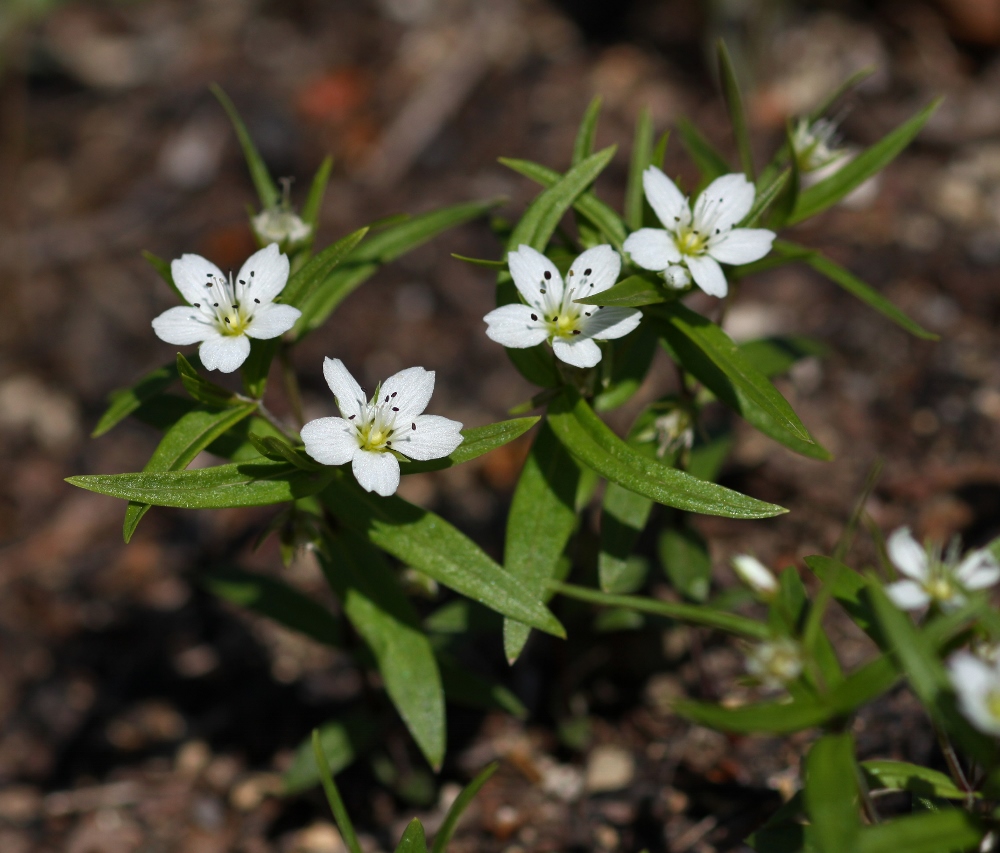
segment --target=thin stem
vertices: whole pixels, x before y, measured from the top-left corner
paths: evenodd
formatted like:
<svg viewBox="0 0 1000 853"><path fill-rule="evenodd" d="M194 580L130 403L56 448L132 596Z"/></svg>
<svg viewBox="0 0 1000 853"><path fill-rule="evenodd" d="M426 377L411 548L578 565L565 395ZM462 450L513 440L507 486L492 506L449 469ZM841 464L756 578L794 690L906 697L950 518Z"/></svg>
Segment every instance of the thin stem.
<svg viewBox="0 0 1000 853"><path fill-rule="evenodd" d="M881 820L873 800L866 781L858 767L858 786L860 802L863 812L870 823L874 825L879 824Z"/></svg>
<svg viewBox="0 0 1000 853"><path fill-rule="evenodd" d="M292 412L297 424L301 428L304 424L304 417L303 413L301 395L297 379L289 357L289 348L283 345L279 349L279 358L281 366L283 382L285 386Z"/></svg>
<svg viewBox="0 0 1000 853"><path fill-rule="evenodd" d="M281 433L282 437L286 439L289 443L295 443L293 435L283 423L272 413L267 409L262 400L252 400L257 403L257 413L272 426Z"/></svg>
<svg viewBox="0 0 1000 853"><path fill-rule="evenodd" d="M957 786L967 794L966 801L966 806L971 808L973 801L973 788L961 766L959 759L947 735L937 723L932 721L933 727L950 773Z"/></svg>

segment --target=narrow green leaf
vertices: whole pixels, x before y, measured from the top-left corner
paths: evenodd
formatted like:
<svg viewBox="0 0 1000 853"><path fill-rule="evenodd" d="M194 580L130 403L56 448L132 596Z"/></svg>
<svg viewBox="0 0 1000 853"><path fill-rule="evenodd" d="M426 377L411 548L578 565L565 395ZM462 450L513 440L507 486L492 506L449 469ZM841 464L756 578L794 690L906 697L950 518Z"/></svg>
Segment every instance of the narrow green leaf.
<svg viewBox="0 0 1000 853"><path fill-rule="evenodd" d="M312 472L321 470L323 466L313 460L301 450L293 447L282 437L270 436L260 436L251 432L248 437L260 454L276 461L285 461L304 471Z"/></svg>
<svg viewBox="0 0 1000 853"><path fill-rule="evenodd" d="M789 167L777 175L774 180L756 191L754 201L751 209L738 227L755 227L772 204L781 194L792 177L793 169Z"/></svg>
<svg viewBox="0 0 1000 853"><path fill-rule="evenodd" d="M319 771L319 775L330 807L333 814L342 838L351 853L363 853L339 792L333 779L326 757L319 729L314 729L312 735L312 743L315 760Z"/></svg>
<svg viewBox="0 0 1000 853"><path fill-rule="evenodd" d="M91 434L93 439L106 433L139 408L147 401L160 394L178 378L176 363L171 363L148 373L131 386L113 392L109 398L110 404Z"/></svg>
<svg viewBox="0 0 1000 853"><path fill-rule="evenodd" d="M177 287L173 280L170 262L167 261L148 251L144 250L142 253L143 258L153 267L165 282L178 297L182 302L186 303L186 300Z"/></svg>
<svg viewBox="0 0 1000 853"><path fill-rule="evenodd" d="M547 600L547 583L556 573L562 553L576 528L577 520L574 504L580 473L577 464L545 423L539 430L527 457L513 496L507 522L503 567L539 601ZM530 627L507 618L504 623L504 648L508 662L513 664L520 655L530 634Z"/></svg>
<svg viewBox="0 0 1000 853"><path fill-rule="evenodd" d="M599 118L602 102L601 96L597 95L592 99L585 112L577 133L574 143L571 166L576 166L588 157L592 155L597 124Z"/></svg>
<svg viewBox="0 0 1000 853"><path fill-rule="evenodd" d="M711 561L705 541L695 530L685 527L672 527L664 530L659 538L658 547L659 558L663 568L675 589L687 598L698 603L704 603L708 597L711 580Z"/></svg>
<svg viewBox="0 0 1000 853"><path fill-rule="evenodd" d="M262 206L267 209L276 207L280 199L280 194L275 184L234 104L221 87L213 83L210 88L225 110L232 123L242 149L253 182Z"/></svg>
<svg viewBox="0 0 1000 853"><path fill-rule="evenodd" d="M821 853L843 853L855 850L861 829L859 813L857 805L858 789L853 740L849 734L825 735L811 747L805 763L805 777L804 798L806 809L815 832L814 839Z"/></svg>
<svg viewBox="0 0 1000 853"><path fill-rule="evenodd" d="M871 787L876 789L903 790L925 797L939 797L949 799L963 800L969 795L957 787L950 777L939 771L902 761L886 760L861 761L861 767ZM981 796L977 791L974 796Z"/></svg>
<svg viewBox="0 0 1000 853"><path fill-rule="evenodd" d="M376 721L368 710L351 712L339 719L324 724L319 729L321 747L330 771L335 774L347 767L360 755L376 744L378 731ZM320 773L310 736L297 748L295 757L283 780L286 794L295 794L313 787L320 782Z"/></svg>
<svg viewBox="0 0 1000 853"><path fill-rule="evenodd" d="M677 130L680 135L682 144L694 161L701 175L702 184L706 184L721 176L733 172L725 157L704 137L695 125L685 118L680 118L677 123Z"/></svg>
<svg viewBox="0 0 1000 853"><path fill-rule="evenodd" d="M651 164L656 166L662 170L665 165L665 158L670 136L669 130L663 133L658 140L651 159Z"/></svg>
<svg viewBox="0 0 1000 853"><path fill-rule="evenodd" d="M639 455L614 434L574 390L567 388L553 401L547 418L557 436L577 459L607 479L660 503L693 512L737 518L766 518L786 512L783 508L754 499L716 485L702 481L676 469Z"/></svg>
<svg viewBox="0 0 1000 853"><path fill-rule="evenodd" d="M818 103L809 114L809 120L814 121L820 118L844 95L855 88L877 70L875 66L868 66L854 72Z"/></svg>
<svg viewBox="0 0 1000 853"><path fill-rule="evenodd" d="M161 506L170 506L188 509L260 506L290 501L319 492L335 474L332 468L313 473L304 472L287 463L264 461L250 461L201 469L155 473L133 473L110 475L92 475L69 477L66 481L81 488L115 497Z"/></svg>
<svg viewBox="0 0 1000 853"><path fill-rule="evenodd" d="M452 804L439 831L434 840L431 853L444 853L460 818L478 792L499 767L499 762L493 762L480 771L477 775L462 791Z"/></svg>
<svg viewBox="0 0 1000 853"><path fill-rule="evenodd" d="M451 253L451 257L464 262L477 266L499 269L506 267L506 262L501 260L482 259L465 256L455 253Z"/></svg>
<svg viewBox="0 0 1000 853"><path fill-rule="evenodd" d="M492 560L470 539L437 515L408 503L397 496L385 498L366 492L348 475L334 469L328 469L336 478L322 493L321 500L339 521L367 538L373 544L452 589L502 614L558 636L565 636L562 627L551 613L521 584Z"/></svg>
<svg viewBox="0 0 1000 853"><path fill-rule="evenodd" d="M288 628L328 646L340 647L342 641L340 625L336 617L329 610L284 582L271 577L229 566L211 569L196 576L198 582L218 597L271 619Z"/></svg>
<svg viewBox="0 0 1000 853"><path fill-rule="evenodd" d="M724 41L720 38L717 43L717 50L722 87L734 135L741 161L743 171L752 183L756 180L752 149L743 99L731 57Z"/></svg>
<svg viewBox="0 0 1000 853"><path fill-rule="evenodd" d="M945 851L977 851L985 833L974 817L966 812L956 809L946 809L938 812L908 816L863 829L858 837L855 849L858 853L933 853Z"/></svg>
<svg viewBox="0 0 1000 853"><path fill-rule="evenodd" d="M634 231L642 228L644 207L643 173L652 161L652 152L654 141L654 133L651 114L648 108L642 108L637 119L625 197L625 219L629 228Z"/></svg>
<svg viewBox="0 0 1000 853"><path fill-rule="evenodd" d="M318 225L318 220L333 164L333 156L327 155L317 170L312 181L306 201L302 209L301 218L315 230Z"/></svg>
<svg viewBox="0 0 1000 853"><path fill-rule="evenodd" d="M608 607L622 608L664 617L681 622L708 627L737 634L754 639L765 639L771 635L766 625L754 620L724 611L701 605L683 604L664 601L643 596L617 595L559 582L550 582L550 588L567 597Z"/></svg>
<svg viewBox="0 0 1000 853"><path fill-rule="evenodd" d="M852 569L832 558L817 555L805 557L805 563L822 582L831 589L833 596L844 608L855 623L875 640L879 647L885 650L886 644L877 624L866 593L867 583L863 577Z"/></svg>
<svg viewBox="0 0 1000 853"><path fill-rule="evenodd" d="M219 408L246 403L242 401L231 391L205 379L198 373L196 369L182 354L178 353L177 358L177 372L183 385L193 399L202 404Z"/></svg>
<svg viewBox="0 0 1000 853"><path fill-rule="evenodd" d="M846 164L829 177L801 191L796 205L788 221L789 226L811 217L834 205L857 187L886 167L916 136L943 100L939 98Z"/></svg>
<svg viewBox="0 0 1000 853"><path fill-rule="evenodd" d="M458 448L446 457L425 461L410 461L401 463L401 471L403 475L445 469L472 460L512 441L518 438L530 429L541 419L537 416L530 416L503 421L479 427L460 430L464 440Z"/></svg>
<svg viewBox="0 0 1000 853"><path fill-rule="evenodd" d="M335 268L354 250L367 234L370 229L366 226L341 238L312 257L299 271L292 275L281 294L283 302L300 309L309 302L315 290L324 285Z"/></svg>
<svg viewBox="0 0 1000 853"><path fill-rule="evenodd" d="M425 757L435 770L440 769L445 749L445 714L443 689L433 650L413 607L390 568L377 550L359 535L346 531L325 537L317 553L324 575L342 603L344 614L373 653L387 693Z"/></svg>
<svg viewBox="0 0 1000 853"><path fill-rule="evenodd" d="M423 826L418 818L413 818L407 826L394 853L427 853L427 845Z"/></svg>
<svg viewBox="0 0 1000 853"><path fill-rule="evenodd" d="M373 262L355 265L346 265L333 271L302 305L302 315L293 331L295 342L299 341L309 332L321 326L341 302L378 271L380 264Z"/></svg>
<svg viewBox="0 0 1000 853"><path fill-rule="evenodd" d="M628 307L639 307L676 300L676 294L668 291L665 287L646 275L636 274L623 279L607 290L595 295L573 300L580 304Z"/></svg>

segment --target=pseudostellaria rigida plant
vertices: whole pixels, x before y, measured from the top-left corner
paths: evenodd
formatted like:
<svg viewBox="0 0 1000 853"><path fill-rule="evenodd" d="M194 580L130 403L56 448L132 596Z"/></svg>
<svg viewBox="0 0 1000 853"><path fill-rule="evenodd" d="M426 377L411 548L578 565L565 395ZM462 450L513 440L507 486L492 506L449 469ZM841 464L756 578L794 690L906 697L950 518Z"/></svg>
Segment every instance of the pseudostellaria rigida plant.
<svg viewBox="0 0 1000 853"><path fill-rule="evenodd" d="M766 167L756 170L737 80L720 44L721 79L741 160L737 171L689 121L677 124L680 141L701 172L698 186L682 188L668 176L666 133L656 141L649 114L639 115L622 214L601 200L593 186L616 149L593 150L599 100L586 111L565 173L528 160L500 160L542 188L515 224L494 221L504 248L498 260L461 259L496 271L496 309L486 314L484 330L539 392L502 422L465 430L431 401L435 375L416 364L365 392L331 343L323 368L331 392L327 416L303 424L289 353L379 268L441 232L492 212L496 200L470 202L358 230L319 250L313 247L330 161L321 164L300 213L272 180L230 100L216 90L238 133L261 204L250 223L260 247L232 278L206 259L188 254L170 263L147 255L181 303L151 321L159 338L190 350L116 394L93 434L97 437L130 415L162 431L162 439L142 472L71 477L72 484L126 500L126 541L150 507L210 508L272 505L284 557L301 545L312 549L340 607L336 614L283 581L230 566L214 567L199 578L214 593L328 645L343 647L348 628L359 638L358 666L379 671L385 706L356 708L321 727L318 741L334 773L372 749L396 712L433 769L441 768L446 742L445 701L525 713L514 694L460 664L456 652L489 610L502 618L502 647L513 665L533 630L566 636L550 606L557 595L605 608L601 628L628 630L646 620L704 627L740 638L762 699L736 708L716 702L676 701L676 713L726 732L782 735L810 728L818 734L804 761L801 789L748 840L758 851L926 851L991 849L1000 781L1000 616L986 597L1000 576L996 546L961 557L959 545L924 547L906 530L892 534L883 566L858 570L842 563L862 511L850 521L836 554L806 558L816 582L806 586L795 567L776 574L748 554L734 563L746 594L713 597L707 545L685 519L692 513L761 520L786 510L716 484L732 442L730 434L706 429L705 408L721 404L787 449L817 461L830 458L770 380L820 348L801 336L734 343L716 322L687 306L684 297L694 290L732 301L746 275L785 264L804 263L916 337L934 338L861 279L819 252L780 236L783 231L828 209L869 183L914 138L937 106L933 103L865 150L840 148L825 112L864 75L856 75L811 114L797 119ZM502 565L444 519L395 495L401 476L463 464L531 431L534 436L510 505ZM857 760L850 722L857 711L905 679L926 709L948 773L900 761ZM662 346L682 379L678 392L646 406L623 437L600 416L625 404L642 384ZM847 673L822 623L832 605L841 606L879 650L866 664ZM646 595L649 566L634 550L656 503L671 509L659 518L658 548L674 599ZM278 357L298 428L274 418L265 403L268 374ZM285 778L289 792L317 784L321 768L306 742ZM910 792L913 815L881 814L880 796L889 791ZM599 526L589 531L586 510L603 480ZM416 606L401 569L438 602ZM230 462L192 470L186 467L204 449ZM240 393L210 380L215 371L240 374ZM589 558L571 546L585 531L599 547ZM736 612L750 598L757 610Z"/></svg>

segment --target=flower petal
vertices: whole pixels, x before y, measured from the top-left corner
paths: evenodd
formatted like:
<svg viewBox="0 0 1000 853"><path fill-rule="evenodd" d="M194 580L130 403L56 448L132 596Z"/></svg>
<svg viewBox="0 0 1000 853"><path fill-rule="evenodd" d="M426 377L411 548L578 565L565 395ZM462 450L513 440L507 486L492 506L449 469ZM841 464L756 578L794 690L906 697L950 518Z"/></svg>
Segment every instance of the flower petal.
<svg viewBox="0 0 1000 853"><path fill-rule="evenodd" d="M246 359L249 354L251 346L250 341L245 335L221 335L204 341L199 349L199 355L204 367L209 370L217 369L224 373L231 373L238 369Z"/></svg>
<svg viewBox="0 0 1000 853"><path fill-rule="evenodd" d="M919 581L925 581L928 577L928 566L927 555L923 547L918 544L907 527L902 527L893 532L887 542L887 549L890 559L897 569L905 575Z"/></svg>
<svg viewBox="0 0 1000 853"><path fill-rule="evenodd" d="M344 419L357 418L365 413L367 406L367 398L363 390L340 359L327 357L324 361L323 372L328 385L333 393L338 407Z"/></svg>
<svg viewBox="0 0 1000 853"><path fill-rule="evenodd" d="M755 186L741 173L732 173L720 177L711 182L700 195L695 204L693 222L696 229L713 233L718 229L722 231L728 230L745 217L752 207L755 196Z"/></svg>
<svg viewBox="0 0 1000 853"><path fill-rule="evenodd" d="M424 411L433 393L435 381L435 372L426 370L422 367L416 366L398 372L387 379L381 386L379 403L385 403L399 410L396 416L400 419L412 418Z"/></svg>
<svg viewBox="0 0 1000 853"><path fill-rule="evenodd" d="M740 264L752 262L764 257L770 251L776 234L768 229L735 228L710 239L707 248L708 254L719 262L730 264Z"/></svg>
<svg viewBox="0 0 1000 853"><path fill-rule="evenodd" d="M337 417L327 417L310 421L303 426L300 433L305 446L305 451L312 458L323 465L341 465L350 461L359 450L358 434L357 429L350 421Z"/></svg>
<svg viewBox="0 0 1000 853"><path fill-rule="evenodd" d="M460 432L462 426L460 422L436 415L417 415L409 424L403 423L396 427L392 440L393 449L412 459L423 461L447 456L462 443L463 437Z"/></svg>
<svg viewBox="0 0 1000 853"><path fill-rule="evenodd" d="M509 304L491 311L483 318L488 325L486 335L492 340L506 347L523 348L534 346L543 342L548 336L547 327L538 314L539 309L520 304Z"/></svg>
<svg viewBox="0 0 1000 853"><path fill-rule="evenodd" d="M623 244L623 248L630 254L632 262L645 269L656 271L662 271L681 260L681 254L676 247L673 237L664 229L642 228L630 235Z"/></svg>
<svg viewBox="0 0 1000 853"><path fill-rule="evenodd" d="M219 333L212 323L207 322L197 309L189 306L177 306L164 312L152 320L152 326L157 337L170 344L179 345L186 345L200 342Z"/></svg>
<svg viewBox="0 0 1000 853"><path fill-rule="evenodd" d="M689 224L692 218L688 201L673 181L655 166L650 166L643 172L643 185L646 198L663 225L670 231Z"/></svg>
<svg viewBox="0 0 1000 853"><path fill-rule="evenodd" d="M948 668L950 679L958 698L959 708L972 724L982 731L993 734L1000 734L1000 720L990 706L989 700L991 695L1000 691L1000 674L997 669L986 664L967 652L958 652L949 661Z"/></svg>
<svg viewBox="0 0 1000 853"><path fill-rule="evenodd" d="M202 301L206 291L206 286L210 281L209 276L225 278L221 270L215 265L202 256L191 254L184 254L181 258L173 260L171 264L171 274L174 283L185 299L191 304Z"/></svg>
<svg viewBox="0 0 1000 853"><path fill-rule="evenodd" d="M237 275L236 292L239 297L259 298L262 303L272 302L284 288L288 279L290 267L288 257L281 253L277 243L272 243L251 255L243 265ZM239 282L246 282L246 291L242 289Z"/></svg>
<svg viewBox="0 0 1000 853"><path fill-rule="evenodd" d="M608 340L620 338L628 334L638 326L642 318L641 312L637 309L614 306L604 307L595 311L592 307L588 306L592 313L590 317L582 316L580 327L583 335L597 340Z"/></svg>
<svg viewBox="0 0 1000 853"><path fill-rule="evenodd" d="M893 603L899 608L905 610L915 610L927 606L930 602L930 598L926 591L916 582L911 579L890 584L886 587L885 592Z"/></svg>
<svg viewBox="0 0 1000 853"><path fill-rule="evenodd" d="M368 451L359 449L352 459L352 470L357 481L368 493L373 491L382 496L386 497L394 494L399 485L400 475L400 468L398 460L389 452Z"/></svg>
<svg viewBox="0 0 1000 853"><path fill-rule="evenodd" d="M301 311L289 305L269 303L265 303L258 307L246 328L246 334L253 338L266 340L277 337L292 328L301 315Z"/></svg>
<svg viewBox="0 0 1000 853"><path fill-rule="evenodd" d="M596 294L608 289L615 284L621 269L621 256L609 245L599 245L583 252L571 265L566 278L566 287L578 293L579 297Z"/></svg>
<svg viewBox="0 0 1000 853"><path fill-rule="evenodd" d="M585 368L592 367L599 363L602 357L601 349L591 338L580 335L571 340L566 338L560 337L555 338L552 345L556 357L564 362L577 367Z"/></svg>
<svg viewBox="0 0 1000 853"><path fill-rule="evenodd" d="M996 584L1000 579L1000 567L990 551L983 549L968 553L955 571L954 576L966 589L975 590L987 588Z"/></svg>
<svg viewBox="0 0 1000 853"><path fill-rule="evenodd" d="M557 305L563 297L563 281L558 269L546 256L529 246L522 244L517 250L508 254L508 266L516 287L528 304L540 309L544 312L545 305Z"/></svg>
<svg viewBox="0 0 1000 853"><path fill-rule="evenodd" d="M721 268L715 260L706 254L699 256L686 256L685 260L692 277L697 286L710 295L720 298L726 296L728 289L727 281Z"/></svg>

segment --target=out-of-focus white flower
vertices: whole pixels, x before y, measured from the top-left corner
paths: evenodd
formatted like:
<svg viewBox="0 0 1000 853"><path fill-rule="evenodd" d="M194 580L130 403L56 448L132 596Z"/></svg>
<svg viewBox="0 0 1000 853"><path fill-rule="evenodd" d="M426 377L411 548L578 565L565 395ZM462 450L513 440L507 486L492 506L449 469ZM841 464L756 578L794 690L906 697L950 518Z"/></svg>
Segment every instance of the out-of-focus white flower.
<svg viewBox="0 0 1000 853"><path fill-rule="evenodd" d="M620 338L634 330L641 322L641 312L635 309L610 306L606 307L575 303L575 299L598 294L613 286L620 272L621 258L608 244L586 250L570 266L565 283L554 264L545 255L526 245L521 245L508 255L508 265L515 285L527 304L508 304L493 310L484 317L488 338L508 348L528 348L548 340L557 358L575 367L588 368L600 363L602 352L596 341Z"/></svg>
<svg viewBox="0 0 1000 853"><path fill-rule="evenodd" d="M764 685L770 687L784 686L798 677L803 670L803 657L800 645L790 638L780 638L752 646L746 656L746 665L748 673L756 678Z"/></svg>
<svg viewBox="0 0 1000 853"><path fill-rule="evenodd" d="M719 263L744 264L760 259L769 252L776 235L771 230L733 227L749 213L755 199L755 188L742 173L726 174L711 182L699 196L693 207L670 178L655 166L649 166L643 174L643 184L646 198L664 227L639 229L626 239L624 246L635 264L645 269L661 272L672 288L687 286L677 267L685 268L696 285L710 295L721 297L727 295L728 285Z"/></svg>
<svg viewBox="0 0 1000 853"><path fill-rule="evenodd" d="M392 450L412 459L423 461L447 456L463 442L460 422L438 416L422 414L433 392L435 373L420 367L408 368L389 377L378 389L370 402L356 381L339 359L325 358L324 374L342 416L321 418L309 422L300 430L306 452L323 465L340 465L350 462L357 481L366 490L384 496L392 495L398 487L400 479L400 465Z"/></svg>
<svg viewBox="0 0 1000 853"><path fill-rule="evenodd" d="M848 145L838 146L837 124L829 119L818 119L812 122L805 118L800 118L792 134L791 141L803 188L808 188L833 175L853 160L859 153L858 148ZM874 201L880 185L880 176L876 174L862 183L844 197L839 203L847 207L858 209L870 206Z"/></svg>
<svg viewBox="0 0 1000 853"><path fill-rule="evenodd" d="M694 422L691 411L686 406L678 405L668 412L657 417L653 423L657 442L657 455L660 459L669 453L681 450L690 450L694 442Z"/></svg>
<svg viewBox="0 0 1000 853"><path fill-rule="evenodd" d="M752 555L737 555L732 558L732 565L739 579L762 598L767 599L773 598L778 592L779 588L778 582L773 573Z"/></svg>
<svg viewBox="0 0 1000 853"><path fill-rule="evenodd" d="M909 529L904 527L897 530L888 538L887 547L890 560L907 579L895 582L886 587L886 591L892 601L901 609L916 610L935 602L944 609L955 609L965 603L967 592L988 588L1000 581L1000 565L989 550L983 549L970 552L959 562L955 559L945 558L938 552L930 553L916 542Z"/></svg>
<svg viewBox="0 0 1000 853"><path fill-rule="evenodd" d="M177 345L200 343L199 356L206 370L217 369L225 373L233 372L241 366L250 353L250 338L269 339L277 337L292 328L302 312L292 306L274 303L288 281L289 261L275 243L255 253L243 264L234 282L231 275L227 278L217 266L201 256L186 254L171 263L171 272L174 284L190 305L168 309L152 321L154 331L161 340Z"/></svg>
<svg viewBox="0 0 1000 853"><path fill-rule="evenodd" d="M259 241L264 244L275 243L285 251L291 251L305 244L313 234L313 228L296 214L290 210L278 207L263 210L251 218L251 226Z"/></svg>
<svg viewBox="0 0 1000 853"><path fill-rule="evenodd" d="M1000 663L989 664L967 652L957 652L950 660L948 666L949 677L958 699L959 709L977 729L992 735L1000 735Z"/></svg>

